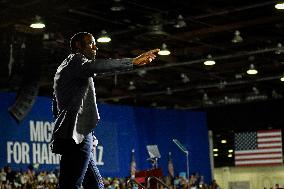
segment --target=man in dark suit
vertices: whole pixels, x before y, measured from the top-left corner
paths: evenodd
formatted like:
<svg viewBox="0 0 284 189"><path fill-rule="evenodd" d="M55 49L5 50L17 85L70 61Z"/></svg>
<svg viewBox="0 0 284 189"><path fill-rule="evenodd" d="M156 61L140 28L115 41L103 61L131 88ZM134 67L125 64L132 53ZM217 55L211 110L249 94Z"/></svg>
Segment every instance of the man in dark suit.
<svg viewBox="0 0 284 189"><path fill-rule="evenodd" d="M59 184L60 189L78 189L83 185L84 189L98 188L104 189L102 178L96 166L92 151L93 149L93 140L92 131L99 120L99 114L97 109L95 88L93 79L96 74L110 71L132 69L133 65L139 66L147 64L154 60L159 49L155 49L142 54L135 58L96 60L95 56L98 49L94 37L89 33L81 32L76 34L71 38L70 43L72 53L66 58L58 68L54 78L54 86L53 111L55 119L54 125L53 136L51 146L53 153L61 154Z"/></svg>

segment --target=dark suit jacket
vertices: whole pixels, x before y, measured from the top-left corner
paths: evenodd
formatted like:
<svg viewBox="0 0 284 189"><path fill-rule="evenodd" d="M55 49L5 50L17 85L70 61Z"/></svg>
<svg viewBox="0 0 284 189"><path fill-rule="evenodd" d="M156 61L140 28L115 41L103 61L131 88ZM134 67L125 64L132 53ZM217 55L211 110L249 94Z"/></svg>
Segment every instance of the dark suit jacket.
<svg viewBox="0 0 284 189"><path fill-rule="evenodd" d="M95 60L89 60L83 55L79 53L74 54L70 54L62 63L58 68L54 78L54 84L53 113L55 117L52 145L52 151L56 153L61 153L69 143L74 143L78 144L82 142L86 135L90 133L96 125L99 119L99 114L97 109L95 88L94 85L93 77L98 73L120 70L131 69L133 66L132 59L117 59Z"/></svg>

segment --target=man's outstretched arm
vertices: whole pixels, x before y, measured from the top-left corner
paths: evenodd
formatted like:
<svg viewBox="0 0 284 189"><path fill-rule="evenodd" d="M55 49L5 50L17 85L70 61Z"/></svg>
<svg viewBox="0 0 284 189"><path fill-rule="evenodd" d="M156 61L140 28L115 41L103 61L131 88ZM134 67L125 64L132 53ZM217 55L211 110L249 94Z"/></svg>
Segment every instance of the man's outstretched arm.
<svg viewBox="0 0 284 189"><path fill-rule="evenodd" d="M94 73L101 73L118 70L125 70L130 69L134 66L132 65L138 66L142 66L148 64L153 61L156 57L155 53L159 52L159 49L155 49L146 52L132 59L131 58L117 59L110 59L100 60L102 59L94 60L90 60L86 59L83 55L81 57L77 57L77 58L81 58L82 65L78 65L78 70L76 70L77 74L80 76L84 77L88 77L93 76Z"/></svg>

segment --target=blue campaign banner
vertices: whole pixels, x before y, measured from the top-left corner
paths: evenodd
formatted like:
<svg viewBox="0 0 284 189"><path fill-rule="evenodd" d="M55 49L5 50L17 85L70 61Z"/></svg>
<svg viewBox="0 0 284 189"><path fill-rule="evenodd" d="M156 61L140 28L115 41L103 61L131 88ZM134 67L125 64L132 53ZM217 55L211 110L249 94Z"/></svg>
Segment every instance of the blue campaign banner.
<svg viewBox="0 0 284 189"><path fill-rule="evenodd" d="M94 132L99 141L95 151L96 163L104 177L128 177L130 172L131 150L135 149L135 157L137 170L144 170L152 167L151 163L147 160L149 157L146 147L148 145L157 145L162 157L158 161L158 166L162 168L164 175L167 175L167 169L168 153L171 152L175 173L186 172L186 155L173 143L172 139L177 139L186 147L189 152L189 167L190 173L197 173L204 176L208 183L211 179L211 173L209 155L209 147L208 134L206 122L206 115L204 112L173 110L163 110L157 109L103 104L98 104L101 119ZM51 99L47 97L37 97L36 101L27 117L19 124L9 115L8 108L15 102L15 94L9 93L0 93L0 146L1 150L0 163L0 168L8 164L14 169L26 169L30 164L39 166L38 168L42 170L53 170L59 167L60 156L55 155L50 152L49 144L53 127L52 121L51 104Z"/></svg>
<svg viewBox="0 0 284 189"><path fill-rule="evenodd" d="M18 170L23 169L27 169L28 165L40 165L41 169L51 170L56 168L59 164L60 157L50 152L49 143L50 142L53 128L52 119L52 115L50 111L51 103L50 98L44 97L38 97L33 107L27 117L19 124L15 121L8 111L8 108L14 103L16 95L9 93L0 93L0 146L1 150L0 163L0 168L8 164L13 168Z"/></svg>

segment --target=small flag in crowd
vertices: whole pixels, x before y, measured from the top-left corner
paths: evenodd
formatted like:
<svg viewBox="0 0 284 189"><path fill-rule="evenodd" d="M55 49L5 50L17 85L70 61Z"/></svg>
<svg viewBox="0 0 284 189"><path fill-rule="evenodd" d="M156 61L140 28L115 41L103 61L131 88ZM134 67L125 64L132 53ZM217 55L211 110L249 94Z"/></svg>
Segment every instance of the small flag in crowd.
<svg viewBox="0 0 284 189"><path fill-rule="evenodd" d="M136 150L132 149L131 154L131 159L130 172L131 178L135 178L136 166L135 155L135 151Z"/></svg>
<svg viewBox="0 0 284 189"><path fill-rule="evenodd" d="M258 166L267 165L280 165L283 163L282 144L282 137L281 130L264 130L255 132L237 133L235 135L235 166L255 166L260 165Z"/></svg>
<svg viewBox="0 0 284 189"><path fill-rule="evenodd" d="M174 175L174 170L171 154L171 152L169 152L168 157L168 172L169 174L173 179Z"/></svg>

